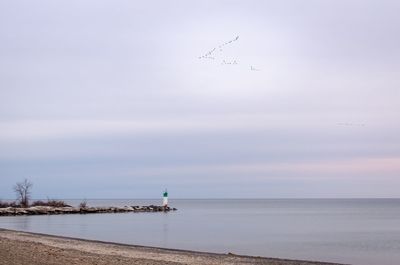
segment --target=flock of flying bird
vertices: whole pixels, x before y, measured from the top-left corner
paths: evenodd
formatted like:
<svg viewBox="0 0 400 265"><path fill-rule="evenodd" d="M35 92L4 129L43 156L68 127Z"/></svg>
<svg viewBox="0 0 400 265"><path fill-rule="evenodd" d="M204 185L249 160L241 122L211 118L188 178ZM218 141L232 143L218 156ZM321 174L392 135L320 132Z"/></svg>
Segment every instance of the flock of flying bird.
<svg viewBox="0 0 400 265"><path fill-rule="evenodd" d="M228 41L214 48L203 55L198 57L200 59L215 60L217 55L217 53L221 53L222 52L224 47L228 45L230 45L237 41L239 38L239 36L236 36L235 38ZM221 65L236 65L238 64L237 60L230 60L224 59L221 61ZM252 66L250 66L250 70L253 71L260 71L260 69L258 69Z"/></svg>
<svg viewBox="0 0 400 265"><path fill-rule="evenodd" d="M217 56L218 58L218 53L219 53L223 52L223 48L228 45L230 45L237 41L239 38L239 36L236 36L235 38L228 41L218 46L213 48L203 55L199 56L198 59L212 60L216 60ZM359 127L363 127L366 125L363 123L337 123L338 126L344 126ZM239 61L235 60L231 60L223 59L222 58L221 65L237 65ZM250 66L250 70L253 71L259 71L261 70L254 67L255 66Z"/></svg>
<svg viewBox="0 0 400 265"><path fill-rule="evenodd" d="M341 126L348 126L359 127L363 127L366 125L363 123L339 123L336 125Z"/></svg>

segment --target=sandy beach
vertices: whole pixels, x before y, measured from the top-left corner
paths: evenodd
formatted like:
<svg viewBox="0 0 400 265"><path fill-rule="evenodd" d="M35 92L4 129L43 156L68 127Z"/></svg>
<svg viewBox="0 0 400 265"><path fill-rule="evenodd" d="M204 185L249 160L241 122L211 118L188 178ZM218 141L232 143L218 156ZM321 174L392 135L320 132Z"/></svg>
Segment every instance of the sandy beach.
<svg viewBox="0 0 400 265"><path fill-rule="evenodd" d="M315 262L243 256L231 254L219 254L189 251L166 249L128 245L94 241L21 232L0 229L0 265L52 265L65 264L88 265L100 265L111 264L116 265L139 264L147 265L166 264L188 264L192 265L209 264L215 265L236 264L257 264L280 265L326 265L335 263Z"/></svg>

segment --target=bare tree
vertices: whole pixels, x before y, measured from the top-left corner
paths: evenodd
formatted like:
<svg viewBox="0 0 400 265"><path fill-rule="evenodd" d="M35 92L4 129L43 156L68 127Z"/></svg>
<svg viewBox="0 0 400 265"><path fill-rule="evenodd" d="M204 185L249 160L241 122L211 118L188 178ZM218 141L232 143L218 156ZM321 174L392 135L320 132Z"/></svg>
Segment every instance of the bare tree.
<svg viewBox="0 0 400 265"><path fill-rule="evenodd" d="M33 186L33 184L29 181L26 179L22 182L18 182L14 187L14 192L16 193L17 197L17 199L22 207L28 207L29 205L29 201L31 193L31 189Z"/></svg>

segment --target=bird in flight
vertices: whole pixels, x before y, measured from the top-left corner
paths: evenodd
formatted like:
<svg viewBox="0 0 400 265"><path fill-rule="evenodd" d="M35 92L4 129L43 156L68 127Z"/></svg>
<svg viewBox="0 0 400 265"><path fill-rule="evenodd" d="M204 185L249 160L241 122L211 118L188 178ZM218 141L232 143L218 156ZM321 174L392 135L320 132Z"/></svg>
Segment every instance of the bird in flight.
<svg viewBox="0 0 400 265"><path fill-rule="evenodd" d="M350 126L359 127L363 127L366 125L363 123L339 123L336 125L341 126Z"/></svg>
<svg viewBox="0 0 400 265"><path fill-rule="evenodd" d="M219 59L219 54L224 55L222 54L224 46L233 44L235 42L239 39L239 36L236 36L236 37L213 48L203 55L198 57L198 59L207 59L212 60ZM221 65L237 65L239 61L235 60L228 60L225 58L221 61ZM253 67L255 66L250 66L250 70L253 71L261 71L260 69Z"/></svg>
<svg viewBox="0 0 400 265"><path fill-rule="evenodd" d="M234 65L238 64L236 60L230 61L228 61L224 59L221 64L226 65L226 64L229 65Z"/></svg>
<svg viewBox="0 0 400 265"><path fill-rule="evenodd" d="M215 46L213 49L209 51L205 54L201 56L197 57L200 59L211 59L209 58L214 56L211 56L217 49ZM235 40L236 42L239 38L239 36L237 36L237 37L218 46L218 50L221 52L223 51L222 47L223 47L234 42Z"/></svg>

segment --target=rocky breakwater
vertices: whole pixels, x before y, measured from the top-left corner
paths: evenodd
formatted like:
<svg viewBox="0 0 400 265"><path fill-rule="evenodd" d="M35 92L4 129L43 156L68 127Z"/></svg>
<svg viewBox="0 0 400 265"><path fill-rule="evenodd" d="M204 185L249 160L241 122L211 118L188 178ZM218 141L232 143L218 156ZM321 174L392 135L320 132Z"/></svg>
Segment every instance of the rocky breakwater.
<svg viewBox="0 0 400 265"><path fill-rule="evenodd" d="M0 216L7 216L30 215L46 215L69 214L83 214L106 213L113 213L144 212L164 212L175 211L178 209L174 208L159 206L152 205L148 206L135 206L113 207L62 207L40 206L36 206L25 208L16 208L14 207L0 208Z"/></svg>

